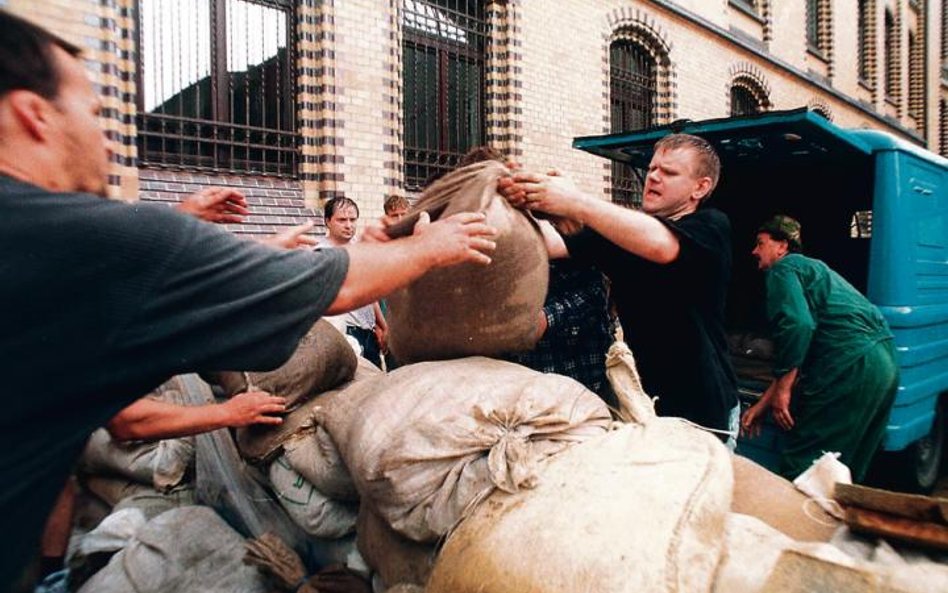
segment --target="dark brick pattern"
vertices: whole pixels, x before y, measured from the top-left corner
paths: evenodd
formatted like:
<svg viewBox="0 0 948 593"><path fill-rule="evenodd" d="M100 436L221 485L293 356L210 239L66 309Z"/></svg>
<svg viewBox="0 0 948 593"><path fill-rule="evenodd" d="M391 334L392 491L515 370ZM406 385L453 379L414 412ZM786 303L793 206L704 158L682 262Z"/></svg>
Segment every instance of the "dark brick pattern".
<svg viewBox="0 0 948 593"><path fill-rule="evenodd" d="M141 169L139 173L141 201L175 204L191 193L210 186L223 186L239 189L247 196L251 214L243 224L225 225L228 229L239 235L250 237L259 237L271 235L292 226L313 220L318 223L314 235L324 234L324 226L322 222L322 213L305 205L300 181L260 176L224 176L150 169Z"/></svg>

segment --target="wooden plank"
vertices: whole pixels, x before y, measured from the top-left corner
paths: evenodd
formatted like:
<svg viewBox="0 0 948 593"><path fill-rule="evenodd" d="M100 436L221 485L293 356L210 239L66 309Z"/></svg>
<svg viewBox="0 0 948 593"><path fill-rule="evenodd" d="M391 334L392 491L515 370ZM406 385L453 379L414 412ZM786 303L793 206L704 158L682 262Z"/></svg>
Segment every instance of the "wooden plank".
<svg viewBox="0 0 948 593"><path fill-rule="evenodd" d="M919 521L948 524L948 499L896 492L857 485L847 484L837 484L835 489L834 498L842 505L868 509Z"/></svg>
<svg viewBox="0 0 948 593"><path fill-rule="evenodd" d="M948 550L948 527L937 523L918 521L865 509L849 507L846 513L846 522L853 531L872 534L902 541L925 547Z"/></svg>

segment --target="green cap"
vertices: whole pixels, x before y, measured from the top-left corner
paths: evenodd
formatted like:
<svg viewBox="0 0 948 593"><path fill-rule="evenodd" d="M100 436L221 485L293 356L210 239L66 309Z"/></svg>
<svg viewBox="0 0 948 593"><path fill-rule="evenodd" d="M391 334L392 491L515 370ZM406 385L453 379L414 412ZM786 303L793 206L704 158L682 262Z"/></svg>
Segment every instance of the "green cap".
<svg viewBox="0 0 948 593"><path fill-rule="evenodd" d="M791 251L798 252L802 250L801 227L800 223L796 220L789 216L783 215L776 215L763 223L758 229L758 233L768 233L774 240L783 241L787 241Z"/></svg>

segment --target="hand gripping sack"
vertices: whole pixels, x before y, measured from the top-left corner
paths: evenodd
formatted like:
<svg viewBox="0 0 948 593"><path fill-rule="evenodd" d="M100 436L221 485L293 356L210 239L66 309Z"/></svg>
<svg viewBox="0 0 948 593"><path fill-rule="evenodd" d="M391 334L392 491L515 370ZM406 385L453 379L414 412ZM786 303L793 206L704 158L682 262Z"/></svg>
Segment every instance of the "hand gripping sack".
<svg viewBox="0 0 948 593"><path fill-rule="evenodd" d="M288 442L303 439L312 435L316 429L312 416L312 407L316 402L309 400L293 408L283 416L283 423L276 425L258 424L236 429L236 443L242 458L253 463L264 464L269 463L283 452ZM352 381L360 381L383 373L370 362L359 356ZM352 382L346 382L336 387L341 390ZM328 390L315 396L322 397L334 390Z"/></svg>
<svg viewBox="0 0 948 593"><path fill-rule="evenodd" d="M548 257L536 221L529 215L512 207L496 191L497 180L510 171L498 162L488 161L458 169L436 182L424 192L414 211L427 211L434 220L462 212L484 212L488 223L499 230L491 264L486 266L470 263L431 271L407 287L397 291L388 297L389 345L396 359L402 364L475 355L491 355L532 349L537 339L537 319L545 298L548 284ZM411 216L393 227L389 234L397 235L409 232L417 217Z"/></svg>
<svg viewBox="0 0 948 593"><path fill-rule="evenodd" d="M513 493L534 483L536 466L545 457L605 431L611 419L603 401L572 378L540 373L515 364L481 357L472 357L458 360L420 363L402 367L384 376L359 383L314 406L314 416L336 443L360 494L398 532L420 543L434 541L446 533L462 516L468 507L496 488Z"/></svg>
<svg viewBox="0 0 948 593"><path fill-rule="evenodd" d="M530 491L493 493L449 536L436 561L425 592L429 593L571 593L594 590L600 593L699 593L711 590L722 544L732 485L731 466L728 450L714 437L679 420L658 418L645 425L626 425L607 434L582 442L549 459L539 472L537 486Z"/></svg>

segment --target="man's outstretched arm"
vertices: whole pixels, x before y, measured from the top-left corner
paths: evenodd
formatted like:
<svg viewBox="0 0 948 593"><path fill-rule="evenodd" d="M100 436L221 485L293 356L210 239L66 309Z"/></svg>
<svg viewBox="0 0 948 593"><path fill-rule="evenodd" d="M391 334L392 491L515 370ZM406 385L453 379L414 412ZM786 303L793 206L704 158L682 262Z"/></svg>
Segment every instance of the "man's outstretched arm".
<svg viewBox="0 0 948 593"><path fill-rule="evenodd" d="M423 213L412 235L404 238L388 240L384 233L367 229L364 241L346 246L349 256L349 266L343 283L336 297L325 313L331 315L346 312L373 302L400 288L404 287L433 269L465 263L490 264L489 254L497 247L493 239L497 231L484 222L485 216L480 213L459 213L433 223L429 221L427 213Z"/></svg>
<svg viewBox="0 0 948 593"><path fill-rule="evenodd" d="M282 423L282 418L276 415L285 412L285 399L262 392L246 392L237 395L225 402L195 406L181 405L144 398L138 400L121 411L109 421L106 427L115 440L159 440L194 435L226 427L240 427L255 424L266 424L277 425Z"/></svg>

